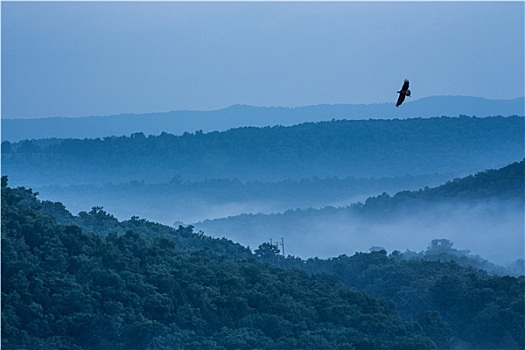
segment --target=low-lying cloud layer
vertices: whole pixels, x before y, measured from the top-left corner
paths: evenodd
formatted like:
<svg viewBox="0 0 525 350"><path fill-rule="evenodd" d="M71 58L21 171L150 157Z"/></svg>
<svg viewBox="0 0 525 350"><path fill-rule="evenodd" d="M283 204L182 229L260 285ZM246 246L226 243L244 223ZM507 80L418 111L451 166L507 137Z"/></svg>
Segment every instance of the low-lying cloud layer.
<svg viewBox="0 0 525 350"><path fill-rule="evenodd" d="M280 215L258 216L244 216L233 218L196 224L196 228L204 230L206 234L229 238L242 244L255 248L261 243L271 239L275 240L283 238L285 242L285 253L305 258L316 256L326 258L344 254L351 255L359 251L368 251L373 245L385 248L388 252L409 250L418 252L426 249L432 239L447 239L453 242L458 249L469 249L471 253L498 264L505 265L524 257L524 217L523 204L510 201L491 201L474 204L457 203L441 204L410 212L404 212L388 217L365 217L351 213L347 210L335 209L321 212L315 211L289 212Z"/></svg>

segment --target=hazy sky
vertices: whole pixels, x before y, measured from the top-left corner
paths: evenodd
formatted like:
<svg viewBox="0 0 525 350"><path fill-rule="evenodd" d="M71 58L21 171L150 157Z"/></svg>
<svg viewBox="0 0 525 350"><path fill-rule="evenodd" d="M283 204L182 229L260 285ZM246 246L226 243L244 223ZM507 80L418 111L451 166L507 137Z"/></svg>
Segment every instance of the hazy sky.
<svg viewBox="0 0 525 350"><path fill-rule="evenodd" d="M183 109L198 110L220 109L233 104L246 104L260 106L298 106L329 103L378 103L394 101L404 78L410 78L413 99L436 95L466 95L500 99L524 96L524 2L156 2L2 2L2 118L107 115L125 113L157 112Z"/></svg>

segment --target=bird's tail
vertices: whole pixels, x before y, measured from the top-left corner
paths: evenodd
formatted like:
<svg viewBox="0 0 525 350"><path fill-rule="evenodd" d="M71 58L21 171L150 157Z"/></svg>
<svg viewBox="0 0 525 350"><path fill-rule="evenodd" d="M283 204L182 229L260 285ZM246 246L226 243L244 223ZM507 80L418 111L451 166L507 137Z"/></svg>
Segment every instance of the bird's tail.
<svg viewBox="0 0 525 350"><path fill-rule="evenodd" d="M406 96L410 97L411 95L411 91L409 90L406 91Z"/></svg>

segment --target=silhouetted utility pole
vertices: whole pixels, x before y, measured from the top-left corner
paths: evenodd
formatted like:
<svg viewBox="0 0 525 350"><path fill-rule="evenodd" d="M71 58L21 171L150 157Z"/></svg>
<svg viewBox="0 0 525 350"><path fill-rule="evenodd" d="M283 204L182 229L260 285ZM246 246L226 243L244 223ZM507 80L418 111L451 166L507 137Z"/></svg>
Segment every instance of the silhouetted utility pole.
<svg viewBox="0 0 525 350"><path fill-rule="evenodd" d="M284 238L281 238L280 242L278 241L274 243L270 237L270 245L274 246L276 247L278 251L280 251L283 257L283 263L284 265L285 257ZM276 261L278 266L280 266L279 257L279 255L276 255ZM280 250L279 248L280 246Z"/></svg>
<svg viewBox="0 0 525 350"><path fill-rule="evenodd" d="M272 245L276 247L282 254L283 257L285 257L284 242L284 238L281 238L280 242L277 242L273 243L271 237L270 239L270 245ZM282 248L279 248L280 247Z"/></svg>

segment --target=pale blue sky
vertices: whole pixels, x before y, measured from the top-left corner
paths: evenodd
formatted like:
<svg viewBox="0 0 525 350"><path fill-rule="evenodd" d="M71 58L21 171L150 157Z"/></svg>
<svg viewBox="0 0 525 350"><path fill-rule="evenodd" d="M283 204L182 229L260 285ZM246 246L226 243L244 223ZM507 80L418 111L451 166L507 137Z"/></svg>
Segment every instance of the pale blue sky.
<svg viewBox="0 0 525 350"><path fill-rule="evenodd" d="M320 104L394 102L403 79L410 78L413 99L437 95L464 95L500 99L524 96L524 2L163 2L4 2L2 8L2 118L23 118L61 116L67 117L168 111L181 109L200 110L220 109L236 103L260 106L298 106Z"/></svg>

